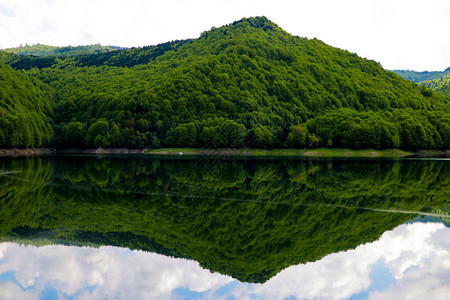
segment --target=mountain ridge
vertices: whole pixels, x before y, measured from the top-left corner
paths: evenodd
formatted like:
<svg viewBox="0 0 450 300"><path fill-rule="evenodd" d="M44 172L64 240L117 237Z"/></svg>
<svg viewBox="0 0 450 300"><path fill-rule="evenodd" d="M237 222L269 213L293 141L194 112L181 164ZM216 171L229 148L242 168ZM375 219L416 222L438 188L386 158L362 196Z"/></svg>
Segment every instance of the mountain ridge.
<svg viewBox="0 0 450 300"><path fill-rule="evenodd" d="M53 46L37 43L38 44L29 45L27 44L9 48L1 49L1 51L21 55L29 55L41 57L53 56L60 57L64 57L76 55L87 54L98 54L112 51L123 50L128 49L124 47L112 46L103 46L99 44L86 45L70 46Z"/></svg>

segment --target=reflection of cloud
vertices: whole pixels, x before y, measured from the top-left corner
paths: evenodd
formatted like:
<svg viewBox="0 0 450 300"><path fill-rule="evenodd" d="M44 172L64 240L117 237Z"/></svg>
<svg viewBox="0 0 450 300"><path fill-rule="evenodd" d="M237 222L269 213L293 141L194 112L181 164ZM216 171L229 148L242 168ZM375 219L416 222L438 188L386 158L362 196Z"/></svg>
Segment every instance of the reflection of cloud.
<svg viewBox="0 0 450 300"><path fill-rule="evenodd" d="M421 257L414 256L414 263L409 266L410 269L398 275L399 279L396 286L391 287L385 291L375 292L370 299L450 299L450 255L449 251L450 247L450 237L448 227L446 230L442 229L438 231L432 236L428 240L431 244L425 245L429 250L427 254ZM416 266L412 269L411 265ZM401 267L404 268L405 263Z"/></svg>
<svg viewBox="0 0 450 300"><path fill-rule="evenodd" d="M9 299L9 295L20 295L20 298L26 299L41 295L44 290L52 287L63 295L86 299L115 298L163 299L190 292L200 292L206 298L226 298L233 296L239 299L263 298L276 299L294 296L299 299L344 299L356 294L362 294L374 299L418 298L445 299L450 292L450 254L450 229L439 223L415 223L402 225L392 231L384 233L380 240L370 244L362 245L353 250L328 255L319 261L296 266L289 267L264 284L241 284L228 277L201 269L197 262L166 257L161 255L112 247L88 248L57 246L34 247L7 243L0 243L0 299ZM384 284L374 282L383 279L373 275L377 268L391 274L395 282L389 281ZM12 271L15 282L2 282L1 275Z"/></svg>
<svg viewBox="0 0 450 300"><path fill-rule="evenodd" d="M3 282L5 283L0 283L0 299L4 300L15 299L20 299L24 300L33 299L38 299L37 295L34 294L30 291L23 291L21 287L16 284L12 282Z"/></svg>
<svg viewBox="0 0 450 300"><path fill-rule="evenodd" d="M302 265L289 267L263 285L255 285L250 288L244 287L237 288L233 293L236 297L241 298L249 295L261 295L268 298L284 298L292 295L300 299L322 298L327 299L344 299L367 290L373 283L370 275L377 262L381 260L385 263L392 275L397 280L397 284L389 289L392 296L383 296L378 298L391 299L400 299L394 295L402 294L402 287L413 285L420 291L411 292L419 295L434 294L438 296L447 292L450 287L450 283L444 280L450 278L449 266L450 262L449 251L450 247L449 238L449 229L438 223L414 223L416 224L401 225L394 230L383 234L380 240L370 244L362 245L353 250L329 255L319 261ZM431 284L420 284L414 281L425 279Z"/></svg>
<svg viewBox="0 0 450 300"><path fill-rule="evenodd" d="M10 243L2 243L0 247L0 251L3 255L3 260L0 264L0 274L13 271L16 279L23 289L32 287L39 296L49 285L61 293L70 296L84 290L83 297L94 298L108 298L153 299L168 298L173 289L185 286L191 290L201 292L211 289L215 289L231 281L231 278L217 274L212 274L208 271L201 268L197 262L171 258L156 254L111 247L87 248L60 246L47 246L38 248L34 246L21 246ZM86 287L92 287L85 292Z"/></svg>

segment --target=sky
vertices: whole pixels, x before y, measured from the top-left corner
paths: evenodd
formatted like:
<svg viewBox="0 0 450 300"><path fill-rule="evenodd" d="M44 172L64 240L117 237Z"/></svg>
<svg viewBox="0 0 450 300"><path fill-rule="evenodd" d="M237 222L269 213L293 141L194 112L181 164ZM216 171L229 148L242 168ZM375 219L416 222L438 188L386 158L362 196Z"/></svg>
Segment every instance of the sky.
<svg viewBox="0 0 450 300"><path fill-rule="evenodd" d="M231 23L244 17L265 16L293 35L310 38L317 38L330 45L356 53L360 56L380 62L385 69L407 69L419 71L441 71L450 66L450 39L448 33L450 26L450 0L277 0L125 0L0 0L0 49L28 44L32 45L38 43L57 46L98 44L131 47L151 45L178 39L198 38L203 31Z"/></svg>
<svg viewBox="0 0 450 300"><path fill-rule="evenodd" d="M450 292L450 229L441 223L417 223L399 225L395 230L385 232L380 239L372 243L363 244L352 250L330 254L318 261L289 267L284 270L263 284L251 284L239 282L228 276L202 269L197 262L184 259L167 257L158 254L107 246L97 248L54 245L37 247L17 244L8 242L0 243L0 299L183 299L353 299L445 299Z"/></svg>

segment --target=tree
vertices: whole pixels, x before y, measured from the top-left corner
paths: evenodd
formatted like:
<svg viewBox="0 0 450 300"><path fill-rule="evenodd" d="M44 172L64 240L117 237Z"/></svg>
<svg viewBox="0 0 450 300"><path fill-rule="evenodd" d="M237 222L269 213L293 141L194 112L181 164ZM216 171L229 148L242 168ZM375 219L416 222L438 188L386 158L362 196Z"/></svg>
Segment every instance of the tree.
<svg viewBox="0 0 450 300"><path fill-rule="evenodd" d="M121 133L119 128L117 124L114 124L110 130L109 141L111 147L118 147L120 146L121 138Z"/></svg>
<svg viewBox="0 0 450 300"><path fill-rule="evenodd" d="M94 144L102 144L103 142L103 138L105 138L105 142L108 134L109 125L108 122L104 121L103 119L92 124L89 128L87 132L86 138L86 142L87 146L93 147L97 146ZM102 140L102 143L98 142Z"/></svg>
<svg viewBox="0 0 450 300"><path fill-rule="evenodd" d="M221 132L220 130L219 132L220 136L218 138L223 140L223 143L225 147L237 148L243 146L245 130L245 126L241 124L239 124L232 120L228 120L224 122Z"/></svg>
<svg viewBox="0 0 450 300"><path fill-rule="evenodd" d="M74 147L83 148L85 143L85 129L84 125L80 122L70 122L70 123L64 126L62 130L62 133L64 137L64 142L65 146L70 147Z"/></svg>
<svg viewBox="0 0 450 300"><path fill-rule="evenodd" d="M149 124L147 120L141 118L141 119L138 120L136 126L136 131L137 129L140 133L144 133L148 131L149 129Z"/></svg>
<svg viewBox="0 0 450 300"><path fill-rule="evenodd" d="M176 138L178 147L179 146L196 147L198 146L197 141L197 131L194 123L190 122L192 123L178 125L175 129Z"/></svg>
<svg viewBox="0 0 450 300"><path fill-rule="evenodd" d="M286 146L289 147L298 148L302 148L306 146L306 134L307 136L306 130L302 126L298 125L291 127L291 130L288 135L286 141Z"/></svg>
<svg viewBox="0 0 450 300"><path fill-rule="evenodd" d="M309 136L309 147L314 148L316 148L318 146L319 142L318 138L313 134L314 135Z"/></svg>

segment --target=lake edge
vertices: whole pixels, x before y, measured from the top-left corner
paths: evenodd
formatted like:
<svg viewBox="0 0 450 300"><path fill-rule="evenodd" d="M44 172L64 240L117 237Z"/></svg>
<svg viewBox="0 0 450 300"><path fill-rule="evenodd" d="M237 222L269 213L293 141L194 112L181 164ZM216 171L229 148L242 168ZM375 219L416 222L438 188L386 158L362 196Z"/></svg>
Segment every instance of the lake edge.
<svg viewBox="0 0 450 300"><path fill-rule="evenodd" d="M0 157L16 157L67 154L83 154L106 155L110 154L127 155L136 155L136 154L161 156L172 155L203 156L209 156L213 157L222 156L266 157L274 156L285 157L327 157L334 158L350 157L373 158L381 157L390 158L400 158L409 156L422 157L450 157L450 149L440 150L429 150L407 151L396 149L383 149L379 150L371 149L328 148L306 149L267 149L245 148L238 149L228 148L215 148L211 149L205 148L166 148L150 149L146 148L142 149L112 148L82 149L62 149L40 148L27 148L23 149L13 148L11 149L0 149Z"/></svg>

